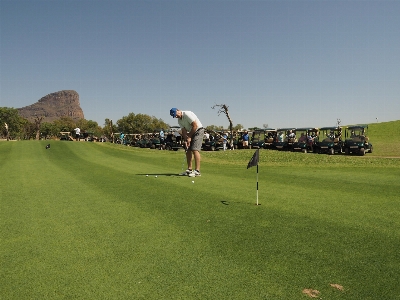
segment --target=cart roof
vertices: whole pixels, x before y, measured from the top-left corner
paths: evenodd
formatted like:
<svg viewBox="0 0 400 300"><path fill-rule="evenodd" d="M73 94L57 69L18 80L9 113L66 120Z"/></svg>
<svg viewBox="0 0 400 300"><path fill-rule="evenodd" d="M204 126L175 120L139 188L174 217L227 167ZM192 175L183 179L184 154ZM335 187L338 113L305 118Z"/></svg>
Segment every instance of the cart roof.
<svg viewBox="0 0 400 300"><path fill-rule="evenodd" d="M347 126L347 129L363 129L368 128L368 125L364 124L359 124L361 125L353 125Z"/></svg>
<svg viewBox="0 0 400 300"><path fill-rule="evenodd" d="M299 131L307 131L311 130L314 131L319 130L318 128L308 127L305 127L301 128L297 128L294 130Z"/></svg>
<svg viewBox="0 0 400 300"><path fill-rule="evenodd" d="M263 129L259 129L253 130L253 134L255 132L265 132L272 131L276 131L276 129L270 128L267 128Z"/></svg>
<svg viewBox="0 0 400 300"><path fill-rule="evenodd" d="M321 127L320 130L337 130L341 129L341 127L335 126L329 126L331 127L327 126L329 127Z"/></svg>
<svg viewBox="0 0 400 300"><path fill-rule="evenodd" d="M289 128L278 128L277 131L284 131L293 130L297 130L295 128L291 127Z"/></svg>

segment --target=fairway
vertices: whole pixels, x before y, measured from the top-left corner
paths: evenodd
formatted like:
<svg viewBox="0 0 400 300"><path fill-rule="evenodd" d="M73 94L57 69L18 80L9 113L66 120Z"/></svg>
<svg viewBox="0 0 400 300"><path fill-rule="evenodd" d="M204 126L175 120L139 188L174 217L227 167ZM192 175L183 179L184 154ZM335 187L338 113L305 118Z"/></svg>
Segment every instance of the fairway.
<svg viewBox="0 0 400 300"><path fill-rule="evenodd" d="M400 299L398 272L400 268L400 159L390 158L308 154L261 150L259 170L259 206L256 206L256 168L245 169L255 150L202 152L202 176L193 178L175 175L182 171L183 151L164 151L136 148L106 143L50 141L51 149L44 149L48 141L20 141L16 142L0 142L1 189L0 194L0 299L308 299L305 289L318 290L320 299Z"/></svg>

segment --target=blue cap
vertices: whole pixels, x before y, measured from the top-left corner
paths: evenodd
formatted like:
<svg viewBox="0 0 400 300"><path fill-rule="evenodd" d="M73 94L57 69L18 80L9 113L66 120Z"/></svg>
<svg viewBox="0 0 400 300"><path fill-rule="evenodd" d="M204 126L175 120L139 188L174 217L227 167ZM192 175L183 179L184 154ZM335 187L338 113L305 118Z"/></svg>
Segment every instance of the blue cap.
<svg viewBox="0 0 400 300"><path fill-rule="evenodd" d="M170 110L170 114L174 119L176 117L176 113L178 109L176 108L171 108Z"/></svg>

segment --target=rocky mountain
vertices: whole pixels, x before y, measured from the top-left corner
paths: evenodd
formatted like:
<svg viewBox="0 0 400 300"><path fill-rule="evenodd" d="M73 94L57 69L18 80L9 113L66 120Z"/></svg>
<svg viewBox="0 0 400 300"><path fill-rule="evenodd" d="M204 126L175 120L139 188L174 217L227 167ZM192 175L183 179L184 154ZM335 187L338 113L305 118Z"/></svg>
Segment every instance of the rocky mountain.
<svg viewBox="0 0 400 300"><path fill-rule="evenodd" d="M43 122L51 122L62 117L69 117L75 120L82 119L84 118L84 114L79 101L79 95L76 91L72 90L65 90L49 94L43 97L35 103L31 105L22 108L18 108L19 114L23 117L31 121L35 119L36 116L40 117L42 116L44 117Z"/></svg>

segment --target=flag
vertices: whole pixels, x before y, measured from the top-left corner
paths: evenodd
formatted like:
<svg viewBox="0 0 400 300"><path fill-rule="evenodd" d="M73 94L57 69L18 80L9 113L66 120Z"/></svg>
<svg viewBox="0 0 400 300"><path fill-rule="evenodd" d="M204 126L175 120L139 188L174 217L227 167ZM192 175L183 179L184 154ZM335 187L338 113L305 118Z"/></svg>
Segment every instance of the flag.
<svg viewBox="0 0 400 300"><path fill-rule="evenodd" d="M247 169L254 166L257 166L259 161L259 149L257 149L253 155L247 166Z"/></svg>

